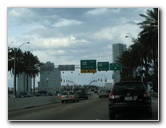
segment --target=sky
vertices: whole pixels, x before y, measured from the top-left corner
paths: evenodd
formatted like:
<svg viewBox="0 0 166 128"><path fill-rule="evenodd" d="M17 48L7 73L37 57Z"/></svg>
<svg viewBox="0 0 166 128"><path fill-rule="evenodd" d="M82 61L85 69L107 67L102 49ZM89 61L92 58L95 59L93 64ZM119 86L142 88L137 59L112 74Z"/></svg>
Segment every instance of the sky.
<svg viewBox="0 0 166 128"><path fill-rule="evenodd" d="M30 51L39 58L40 62L46 63L47 61L53 62L56 68L59 65L68 65L73 64L79 66L80 64L80 60L95 60L98 62L108 62L112 63L112 44L119 43L127 44L127 48L133 43L131 38L136 38L141 30L137 24L138 23L144 20L139 14L146 14L148 8L104 8L100 7L96 8L14 8L10 7L7 9L8 19L8 46L17 48L22 44L26 42L30 42L30 44L25 44L19 48L23 51ZM113 82L112 75L112 71L105 72L105 71L98 72L94 74L88 73L81 74L79 69L77 69L72 73L68 71L62 72L62 78L70 80L77 84L82 84L80 85L88 84L94 79L107 79L107 82ZM8 72L8 86L11 87L13 86L13 76ZM41 80L39 77L36 77L36 83ZM105 82L102 82L97 85L101 85ZM124 37L129 35L129 38Z"/></svg>

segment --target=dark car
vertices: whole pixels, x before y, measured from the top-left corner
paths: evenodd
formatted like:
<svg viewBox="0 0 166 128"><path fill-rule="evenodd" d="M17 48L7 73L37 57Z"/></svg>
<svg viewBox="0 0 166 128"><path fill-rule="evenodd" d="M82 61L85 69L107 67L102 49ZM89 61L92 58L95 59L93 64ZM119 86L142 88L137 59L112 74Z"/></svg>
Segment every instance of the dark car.
<svg viewBox="0 0 166 128"><path fill-rule="evenodd" d="M16 97L16 98L20 98L31 97L30 94L29 94L26 92L21 92L17 94Z"/></svg>
<svg viewBox="0 0 166 128"><path fill-rule="evenodd" d="M88 95L86 91L76 91L76 95L77 95L79 99L88 99Z"/></svg>
<svg viewBox="0 0 166 128"><path fill-rule="evenodd" d="M125 112L140 112L146 114L148 118L151 118L152 116L152 111L151 98L143 83L141 82L137 82L129 81L127 82L121 82L114 84L112 91L109 94L109 100L108 104L109 110L109 118L111 119L115 119L117 114Z"/></svg>

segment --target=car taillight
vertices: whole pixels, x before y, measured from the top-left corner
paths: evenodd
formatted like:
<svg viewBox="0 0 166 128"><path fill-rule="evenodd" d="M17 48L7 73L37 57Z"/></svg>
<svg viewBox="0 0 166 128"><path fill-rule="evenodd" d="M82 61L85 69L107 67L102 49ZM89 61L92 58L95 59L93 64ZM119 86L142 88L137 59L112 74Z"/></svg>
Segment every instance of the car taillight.
<svg viewBox="0 0 166 128"><path fill-rule="evenodd" d="M143 96L145 97L149 97L150 96L148 92L147 93L146 89Z"/></svg>
<svg viewBox="0 0 166 128"><path fill-rule="evenodd" d="M76 97L72 95L73 100L74 98Z"/></svg>
<svg viewBox="0 0 166 128"><path fill-rule="evenodd" d="M114 99L115 97L112 91L111 93L110 91L109 95L109 99Z"/></svg>
<svg viewBox="0 0 166 128"><path fill-rule="evenodd" d="M63 96L60 97L61 99L65 97Z"/></svg>

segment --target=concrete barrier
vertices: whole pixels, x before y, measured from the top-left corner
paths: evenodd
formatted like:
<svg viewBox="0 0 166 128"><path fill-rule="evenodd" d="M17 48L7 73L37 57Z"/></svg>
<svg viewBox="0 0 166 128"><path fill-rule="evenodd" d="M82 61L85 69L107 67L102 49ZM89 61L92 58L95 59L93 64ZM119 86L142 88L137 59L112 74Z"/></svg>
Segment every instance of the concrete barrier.
<svg viewBox="0 0 166 128"><path fill-rule="evenodd" d="M38 96L40 97L35 97L19 98L8 98L8 110L12 110L24 108L37 106L49 104L53 103L57 103L60 102L60 98L57 96Z"/></svg>

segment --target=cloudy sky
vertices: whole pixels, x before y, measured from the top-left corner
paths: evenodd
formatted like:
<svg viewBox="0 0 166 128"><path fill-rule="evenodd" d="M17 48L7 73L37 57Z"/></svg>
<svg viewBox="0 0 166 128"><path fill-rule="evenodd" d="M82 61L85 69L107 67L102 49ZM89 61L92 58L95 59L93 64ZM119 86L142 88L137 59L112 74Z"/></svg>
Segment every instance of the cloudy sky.
<svg viewBox="0 0 166 128"><path fill-rule="evenodd" d="M132 44L131 38L125 38L126 34L131 37L136 38L138 34L141 30L137 24L138 23L144 20L139 14L146 14L147 8L8 8L7 12L8 14L8 47L18 47L23 43L28 41L30 44L23 45L21 48L22 51L31 51L34 55L38 56L39 60L44 63L48 61L53 62L55 66L60 65L67 65L69 64L80 65L80 60L87 60L94 59L98 61L96 62L101 62L105 61L112 62L112 44L117 43L123 43L127 45L127 47ZM72 80L78 84L87 84L93 79L98 77L107 78L108 82L112 82L112 71L106 72L98 72L95 74L80 74L80 70L78 69L74 72L64 72L61 76ZM8 82L8 86L13 86L13 78L9 73ZM36 79L39 81L39 78Z"/></svg>

